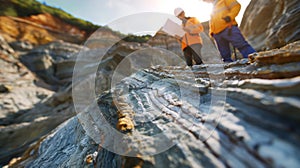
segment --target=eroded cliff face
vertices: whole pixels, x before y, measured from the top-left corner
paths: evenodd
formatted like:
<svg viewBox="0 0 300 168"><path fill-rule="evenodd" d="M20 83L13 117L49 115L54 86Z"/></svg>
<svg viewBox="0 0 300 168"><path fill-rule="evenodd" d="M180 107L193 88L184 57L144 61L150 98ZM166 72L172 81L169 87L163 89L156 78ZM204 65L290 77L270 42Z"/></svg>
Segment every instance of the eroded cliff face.
<svg viewBox="0 0 300 168"><path fill-rule="evenodd" d="M271 49L281 47L289 43L300 39L300 8L299 1L295 0L263 0L265 1L257 0L251 0L251 1L244 14L243 19L241 25L241 29L244 34L248 39L255 49L260 50Z"/></svg>
<svg viewBox="0 0 300 168"><path fill-rule="evenodd" d="M80 28L70 24L56 17L46 13L42 14L32 15L28 17L20 17L4 16L0 16L0 33L5 39L9 43L17 41L28 42L34 45L46 44L50 42L61 40L71 43L80 44L84 43L87 38L91 35L91 33L80 29ZM107 40L115 38L120 38L120 36L111 30L102 27L103 31L101 31L103 38L107 36Z"/></svg>
<svg viewBox="0 0 300 168"><path fill-rule="evenodd" d="M23 18L6 16L0 16L0 27L1 33L8 42L19 41L27 41L33 44L39 45L40 44L45 44L55 40L63 40L69 42L75 43L79 43L83 42L86 38L86 32L82 31L75 27L63 22L59 19L52 16L48 14L38 14L40 15L32 16L27 18Z"/></svg>

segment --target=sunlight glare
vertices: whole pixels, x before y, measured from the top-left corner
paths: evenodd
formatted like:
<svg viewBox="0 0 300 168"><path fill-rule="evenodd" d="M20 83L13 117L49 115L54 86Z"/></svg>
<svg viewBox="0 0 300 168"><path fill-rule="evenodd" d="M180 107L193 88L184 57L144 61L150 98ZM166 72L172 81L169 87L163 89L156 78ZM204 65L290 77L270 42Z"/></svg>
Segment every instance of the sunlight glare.
<svg viewBox="0 0 300 168"><path fill-rule="evenodd" d="M188 0L185 6L183 7L182 7L185 11L186 12L186 16L195 17L201 22L204 22L209 20L210 19L210 15L212 11L212 4L208 3L205 3L198 0Z"/></svg>
<svg viewBox="0 0 300 168"><path fill-rule="evenodd" d="M169 11L167 12L173 15L173 12L175 8L180 7L184 10L185 10L186 16L192 17L196 17L199 21L204 22L209 20L212 9L212 4L208 3L202 2L202 0L163 0L165 1L160 1L160 3L159 7L161 11Z"/></svg>
<svg viewBox="0 0 300 168"><path fill-rule="evenodd" d="M163 11L168 11L168 13L173 14L173 10L178 7L180 7L185 10L186 14L186 16L195 17L197 17L200 22L204 22L209 20L210 19L210 15L212 11L213 5L210 3L203 2L202 0L162 0L164 1L159 0L159 3L157 3L159 9ZM236 18L237 22L240 23L242 19L244 11L250 2L250 0L238 0L238 2L242 5L239 14Z"/></svg>

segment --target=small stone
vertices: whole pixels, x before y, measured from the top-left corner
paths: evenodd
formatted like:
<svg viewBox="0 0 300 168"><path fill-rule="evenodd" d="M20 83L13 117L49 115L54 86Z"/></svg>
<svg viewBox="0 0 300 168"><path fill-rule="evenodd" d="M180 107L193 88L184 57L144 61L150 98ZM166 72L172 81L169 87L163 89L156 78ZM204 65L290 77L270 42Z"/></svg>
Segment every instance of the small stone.
<svg viewBox="0 0 300 168"><path fill-rule="evenodd" d="M0 93L9 93L12 89L12 87L8 85L0 84Z"/></svg>

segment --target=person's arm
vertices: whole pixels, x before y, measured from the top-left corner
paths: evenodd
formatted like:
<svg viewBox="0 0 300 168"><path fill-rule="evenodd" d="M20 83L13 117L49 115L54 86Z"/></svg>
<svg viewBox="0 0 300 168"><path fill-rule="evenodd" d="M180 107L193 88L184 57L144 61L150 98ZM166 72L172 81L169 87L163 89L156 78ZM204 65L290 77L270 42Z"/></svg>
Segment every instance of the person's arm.
<svg viewBox="0 0 300 168"><path fill-rule="evenodd" d="M235 19L235 18L238 14L241 8L240 2L239 4L236 0L225 0L225 5L226 3L227 7L229 10L230 11L225 18L227 17L227 21L225 20L226 22L230 22Z"/></svg>
<svg viewBox="0 0 300 168"><path fill-rule="evenodd" d="M190 34L197 34L201 32L203 32L204 29L202 24L195 18L192 18L191 23L192 21L192 25L190 25L187 27L189 31Z"/></svg>

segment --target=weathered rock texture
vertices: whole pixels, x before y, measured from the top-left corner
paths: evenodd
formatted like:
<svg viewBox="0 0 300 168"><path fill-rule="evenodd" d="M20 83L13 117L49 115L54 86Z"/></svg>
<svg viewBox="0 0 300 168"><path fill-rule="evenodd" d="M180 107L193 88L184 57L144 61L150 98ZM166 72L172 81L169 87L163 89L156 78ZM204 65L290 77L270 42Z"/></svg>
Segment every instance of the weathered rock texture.
<svg viewBox="0 0 300 168"><path fill-rule="evenodd" d="M66 122L49 135L42 139L26 152L23 157L11 161L11 167L18 167L23 166L34 167L42 165L46 167L132 167L136 166L145 167L296 167L300 164L299 123L300 119L299 115L300 61L293 58L299 57L300 43L296 42L280 49L280 54L275 50L260 53L251 57L254 62L250 65L246 59L230 64L209 64L194 67L192 71L188 68L172 66L170 67L156 66L146 70L142 70L124 79L108 92L103 92L98 98L98 107L90 107L76 117ZM155 141L137 141L144 137L151 137L162 132L166 140L171 143L176 142L173 147L154 156L147 156L143 154L155 152ZM124 132L124 136L121 140L112 136L93 139L88 137L93 131L102 130L103 119L107 120L110 126ZM107 145L107 139L112 144L126 143L124 154L133 153L136 157L119 156L101 147ZM104 118L96 111L99 107ZM100 146L94 141L101 141ZM148 116L152 120L145 120ZM123 149L117 149L120 153Z"/></svg>
<svg viewBox="0 0 300 168"><path fill-rule="evenodd" d="M6 43L1 44L1 65L6 67L1 72L1 81L0 92L3 110L0 128L1 166L13 157L17 157L11 161L8 167L296 167L300 164L299 123L299 94L300 82L299 41L282 48L251 55L249 61L244 59L230 64L210 64L217 60L215 47L209 43L205 43L202 54L206 56L206 65L194 66L192 70L185 67L180 60L173 59L173 54L157 47L168 49L176 53L180 51L179 44L173 39L158 33L148 44L128 43L121 41L118 35L107 30L101 31L86 43L87 48L77 45L58 41L31 49L33 43L38 44L57 39L68 40L81 37L76 28L70 32L59 31L59 38L43 41L43 37L54 37L48 33L55 29L60 29L65 26L45 22L45 20L56 20L50 16L39 15L23 19L10 17L0 18L2 31L13 48L9 47ZM245 33L256 48L274 48L299 38L298 29L289 29L291 25L297 23L297 17L290 17L298 14L299 8L296 1L272 1L270 16L265 16L267 10L256 10L256 8L269 7L269 1L259 2L253 0L248 9L249 17L253 17L253 21L249 20L242 26ZM90 106L76 106L78 115L72 118L75 114L73 102L71 80L72 72L81 72L75 79L73 85L83 91L93 90L89 97L97 96L95 103ZM21 61L39 77L34 77L14 56L14 49L22 52ZM73 71L76 55L83 56L78 59L79 67ZM166 151L158 147L160 140L165 142ZM30 29L42 33L33 38ZM56 90L55 94L35 86ZM161 137L156 141L153 136L160 133ZM257 26L257 32L246 27ZM12 83L16 79L27 82ZM124 136L116 136L111 132L117 132ZM90 76L97 76L95 81L90 80ZM25 91L19 87L25 88L27 93L13 94ZM6 103L10 99L17 104ZM67 122L52 130L63 121ZM18 157L25 149L27 149L23 156ZM206 36L202 36L206 41L211 40ZM31 42L18 41L27 39ZM22 101L16 101L21 96ZM251 7L255 13L250 12ZM112 148L117 154L111 152ZM94 89L89 87L95 85Z"/></svg>
<svg viewBox="0 0 300 168"><path fill-rule="evenodd" d="M274 48L281 47L289 43L300 39L300 6L298 0L266 0L262 1L258 0L252 0L246 10L241 25L241 29L252 45L258 50L272 49Z"/></svg>
<svg viewBox="0 0 300 168"><path fill-rule="evenodd" d="M169 35L161 30L157 32L148 42L151 46L160 48L164 48L165 49L173 52L180 56L183 56L183 53L181 49L181 45L177 39Z"/></svg>
<svg viewBox="0 0 300 168"><path fill-rule="evenodd" d="M0 139L0 156L1 164L10 160L12 155L21 153L27 148L28 142L34 140L34 139L29 140L31 136L36 136L40 130L38 129L43 127L51 130L51 128L46 128L48 125L44 122L46 118L40 117L35 118L33 113L30 114L26 112L33 108L36 114L37 112L37 104L46 100L53 94L53 92L41 87L36 87L35 82L40 82L31 71L30 71L18 60L17 55L12 48L11 48L0 35L0 84L1 88L0 97L0 130L1 134ZM25 114L29 114L26 118L21 116Z"/></svg>
<svg viewBox="0 0 300 168"><path fill-rule="evenodd" d="M25 65L33 72L44 81L54 87L57 86L61 86L71 82L72 80L73 68L76 61L76 55L80 50L84 50L85 47L74 44L68 43L61 41L58 41L50 43L35 48L29 52L23 55L21 55L20 59L24 65ZM53 88L54 91L58 88Z"/></svg>
<svg viewBox="0 0 300 168"><path fill-rule="evenodd" d="M20 110L15 113L10 112L10 114L4 118L1 118L1 122L0 131L1 131L0 142L1 151L0 154L1 160L1 164L5 163L14 157L18 156L24 152L28 147L31 143L37 140L42 136L48 133L55 128L60 124L71 117L75 114L71 99L71 89L69 91L57 93L52 96L54 97L46 98L42 98L45 100L39 100L28 109ZM32 96L23 98L23 103L30 100L34 101L36 99L31 92ZM6 99L3 100L6 101Z"/></svg>
<svg viewBox="0 0 300 168"><path fill-rule="evenodd" d="M75 63L84 65L76 71L84 72L82 76L78 76L74 81L75 85L88 75L92 73L89 69L99 66L103 76L103 81L98 81L104 85L99 85L98 91L101 92L109 88L105 81L111 77L109 73L103 70L102 67L114 68L107 71L112 72L125 56L135 51L146 47L138 43L129 43L123 42L112 47L107 53L105 49L89 49L85 47L74 44L58 41L37 47L27 53L21 55L20 58L23 64L27 65L28 69L15 58L11 54L14 54L14 50L3 40L4 45L0 45L5 55L1 56L4 61L6 67L3 71L3 82L0 89L5 93L0 95L3 102L1 105L2 109L1 114L1 154L1 164L8 161L14 156L20 155L31 143L47 133L63 122L76 114L72 103L72 88L71 83ZM102 65L95 61L98 57L104 55ZM77 54L83 54L84 56L76 60ZM48 90L56 90L55 94ZM11 60L7 55L10 54ZM149 61L146 58L144 62ZM18 82L15 81L17 78Z"/></svg>
<svg viewBox="0 0 300 168"><path fill-rule="evenodd" d="M0 118L2 119L11 113L15 113L19 111L33 108L36 103L48 96L53 94L53 92L35 86L34 81L37 81L33 73L28 70L25 66L21 64L17 58L17 56L13 49L8 46L7 42L6 44L4 40L0 35L0 44L1 48L0 52L1 70L1 95L0 93L1 101L1 111Z"/></svg>

